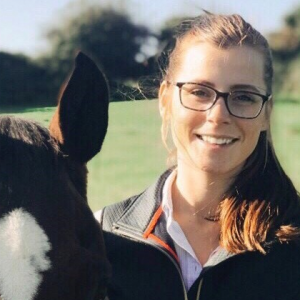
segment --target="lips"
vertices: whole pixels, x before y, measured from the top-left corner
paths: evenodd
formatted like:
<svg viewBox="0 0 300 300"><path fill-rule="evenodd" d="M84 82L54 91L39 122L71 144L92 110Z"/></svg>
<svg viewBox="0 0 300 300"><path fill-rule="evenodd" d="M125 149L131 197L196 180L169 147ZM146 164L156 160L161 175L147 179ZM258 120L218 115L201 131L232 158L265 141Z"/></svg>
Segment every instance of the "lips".
<svg viewBox="0 0 300 300"><path fill-rule="evenodd" d="M207 143L214 145L227 145L232 144L238 140L238 138L229 137L225 136L218 136L204 135L200 135L196 134L197 137Z"/></svg>

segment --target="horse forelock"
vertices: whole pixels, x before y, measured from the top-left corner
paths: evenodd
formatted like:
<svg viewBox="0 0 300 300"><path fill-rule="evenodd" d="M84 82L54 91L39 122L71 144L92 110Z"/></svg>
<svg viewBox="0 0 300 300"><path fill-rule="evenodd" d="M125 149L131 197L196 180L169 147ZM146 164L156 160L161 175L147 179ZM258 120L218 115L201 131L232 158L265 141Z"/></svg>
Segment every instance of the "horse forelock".
<svg viewBox="0 0 300 300"><path fill-rule="evenodd" d="M51 137L48 130L37 123L14 117L0 117L0 203L6 202L6 203L17 200L23 202L36 195L37 197L48 192L54 184L53 182L60 166L59 161L62 155L59 150L59 147L55 140Z"/></svg>
<svg viewBox="0 0 300 300"><path fill-rule="evenodd" d="M0 117L0 138L9 138L13 140L21 142L25 144L43 148L43 147L48 150L52 150L55 154L59 152L59 148L57 144L54 139L50 135L49 130L40 125L36 122L10 116L6 116L4 117Z"/></svg>

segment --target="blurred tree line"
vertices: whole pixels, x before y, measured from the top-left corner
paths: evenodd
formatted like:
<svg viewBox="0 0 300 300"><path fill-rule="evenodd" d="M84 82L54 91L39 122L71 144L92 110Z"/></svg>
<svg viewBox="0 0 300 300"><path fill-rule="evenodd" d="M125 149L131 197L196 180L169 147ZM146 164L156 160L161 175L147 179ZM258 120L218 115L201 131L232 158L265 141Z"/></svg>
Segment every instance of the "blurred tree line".
<svg viewBox="0 0 300 300"><path fill-rule="evenodd" d="M48 84L51 80L47 69L38 65L37 63L22 55L13 55L8 53L0 52L0 105L6 104L11 105L29 104L30 105L46 105L51 103L51 85Z"/></svg>
<svg viewBox="0 0 300 300"><path fill-rule="evenodd" d="M183 18L173 18L169 20L161 27L159 32L154 32L145 26L134 23L126 12L110 7L100 7L95 5L86 7L66 17L63 22L49 29L45 36L50 43L49 51L33 61L25 56L0 52L0 65L2 72L0 72L0 94L1 104L18 105L55 105L58 92L60 86L72 69L73 62L76 52L80 50L90 55L102 68L110 82L112 94L112 101L121 101L131 99L142 99L146 97L150 98L156 96L153 86L158 84L159 76L159 70L154 53L162 50L172 35L172 28ZM299 78L300 66L300 7L285 18L285 25L281 30L268 36L273 51L275 70L275 88L277 93L300 96ZM136 85L138 81L142 82L143 89Z"/></svg>
<svg viewBox="0 0 300 300"><path fill-rule="evenodd" d="M284 26L280 31L270 34L269 39L273 52L275 76L275 91L280 94L293 98L300 98L300 83L299 85L300 77L300 6L291 13L286 16L284 20Z"/></svg>

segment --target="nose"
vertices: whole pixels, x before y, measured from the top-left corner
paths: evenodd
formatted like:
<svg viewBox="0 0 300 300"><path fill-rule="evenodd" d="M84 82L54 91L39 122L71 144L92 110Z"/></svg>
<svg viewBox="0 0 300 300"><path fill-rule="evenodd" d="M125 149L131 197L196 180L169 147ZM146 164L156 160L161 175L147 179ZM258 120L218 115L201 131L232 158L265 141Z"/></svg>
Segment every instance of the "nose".
<svg viewBox="0 0 300 300"><path fill-rule="evenodd" d="M226 105L225 100L223 96L219 96L215 103L207 112L207 119L210 123L211 122L218 124L224 123L225 124L229 124L231 121L231 117Z"/></svg>

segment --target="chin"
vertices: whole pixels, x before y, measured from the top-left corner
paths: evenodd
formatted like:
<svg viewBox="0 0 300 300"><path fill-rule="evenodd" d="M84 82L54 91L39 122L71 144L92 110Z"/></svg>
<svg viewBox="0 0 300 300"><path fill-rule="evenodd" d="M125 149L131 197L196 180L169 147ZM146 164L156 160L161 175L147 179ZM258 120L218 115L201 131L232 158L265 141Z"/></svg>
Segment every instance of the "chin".
<svg viewBox="0 0 300 300"><path fill-rule="evenodd" d="M205 165L201 164L195 164L195 166L199 171L204 172L211 175L219 176L223 176L228 175L225 177L235 177L241 171L243 164L239 164L234 166L225 166L224 163L220 163L218 164L214 164L208 165L210 164Z"/></svg>

